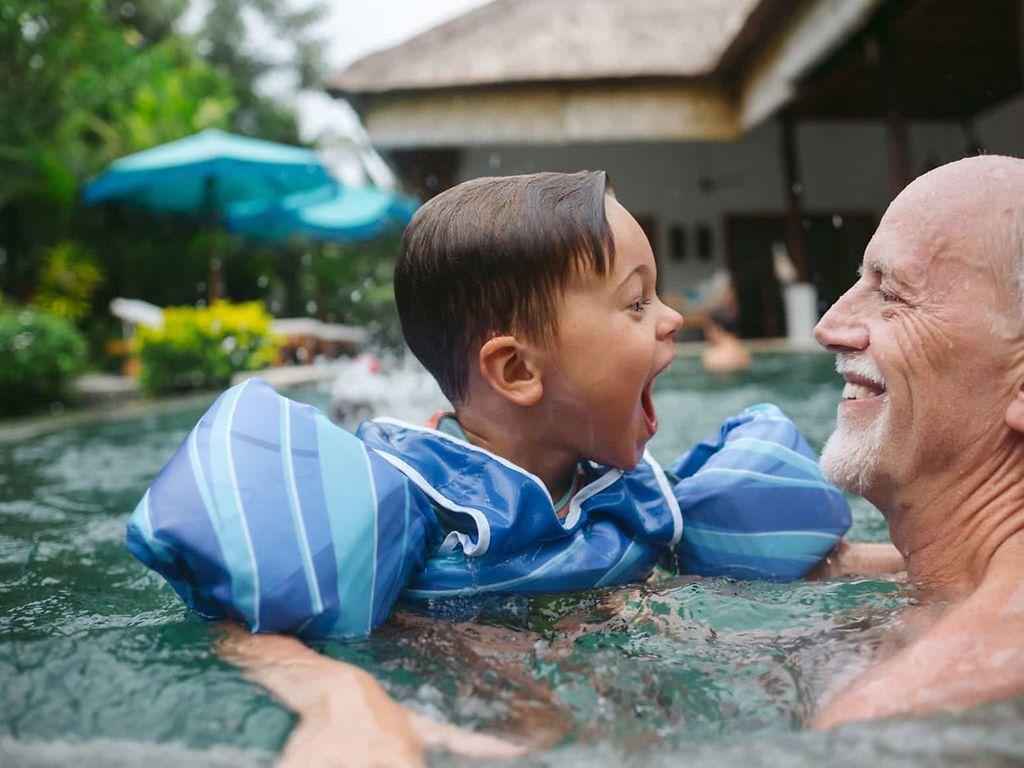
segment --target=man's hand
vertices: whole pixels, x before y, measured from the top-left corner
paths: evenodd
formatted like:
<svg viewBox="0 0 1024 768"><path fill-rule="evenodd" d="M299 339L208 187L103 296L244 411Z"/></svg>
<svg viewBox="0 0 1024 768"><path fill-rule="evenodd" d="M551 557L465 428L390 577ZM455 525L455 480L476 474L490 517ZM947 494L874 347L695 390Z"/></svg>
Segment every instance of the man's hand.
<svg viewBox="0 0 1024 768"><path fill-rule="evenodd" d="M453 753L474 757L513 757L523 753L523 748L493 737L462 730L411 711L391 699L377 681L363 670L318 654L293 637L280 635L252 634L238 624L219 624L226 634L215 647L223 658L240 666L251 680L258 683L300 716L300 721L286 743L280 761L281 766L364 768L418 768L425 765L424 754L428 749L445 749Z"/></svg>
<svg viewBox="0 0 1024 768"><path fill-rule="evenodd" d="M843 540L806 576L808 580L837 578L850 575L877 576L897 574L905 569L904 561L898 550L891 543L848 542Z"/></svg>

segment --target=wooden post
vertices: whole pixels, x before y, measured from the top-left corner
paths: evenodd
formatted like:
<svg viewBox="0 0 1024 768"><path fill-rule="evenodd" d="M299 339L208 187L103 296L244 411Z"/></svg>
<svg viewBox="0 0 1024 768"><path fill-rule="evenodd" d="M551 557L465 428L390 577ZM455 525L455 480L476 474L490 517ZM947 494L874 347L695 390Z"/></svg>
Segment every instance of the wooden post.
<svg viewBox="0 0 1024 768"><path fill-rule="evenodd" d="M786 212L788 248L790 257L796 270L799 282L806 282L808 278L808 270L803 223L803 206L802 201L803 189L800 173L798 152L795 131L795 121L791 112L787 109L782 116L782 138L781 145L787 206Z"/></svg>
<svg viewBox="0 0 1024 768"><path fill-rule="evenodd" d="M909 182L911 175L908 131L902 110L902 105L898 61L895 44L889 31L882 28L877 35L879 58L879 74L885 99L889 181L891 195L895 198Z"/></svg>

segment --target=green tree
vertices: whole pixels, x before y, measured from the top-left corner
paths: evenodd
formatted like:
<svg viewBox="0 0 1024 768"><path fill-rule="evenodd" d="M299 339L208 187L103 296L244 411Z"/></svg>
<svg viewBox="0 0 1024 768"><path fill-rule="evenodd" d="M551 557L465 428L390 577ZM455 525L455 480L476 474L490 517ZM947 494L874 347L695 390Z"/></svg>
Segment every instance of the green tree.
<svg viewBox="0 0 1024 768"><path fill-rule="evenodd" d="M16 0L0 9L0 157L0 290L24 301L32 293L44 255L57 242L74 239L80 218L75 205L81 182L119 156L211 126L227 126L236 103L230 78L203 60L189 42L173 31L170 21L184 6L179 0L154 0L146 5L147 13L129 12L130 3L109 4L95 0Z"/></svg>
<svg viewBox="0 0 1024 768"><path fill-rule="evenodd" d="M298 143L297 127L292 113L259 94L258 84L260 79L272 74L292 78L296 88L318 87L323 72L322 41L312 37L311 28L324 16L325 8L321 2L311 2L303 8L294 8L291 4L274 0L211 0L199 37L199 46L208 61L229 74L239 106L232 115L232 128L237 132L290 143ZM243 45L248 33L247 18L253 23L261 25L272 33L276 41L290 47L292 55L281 62L252 47Z"/></svg>

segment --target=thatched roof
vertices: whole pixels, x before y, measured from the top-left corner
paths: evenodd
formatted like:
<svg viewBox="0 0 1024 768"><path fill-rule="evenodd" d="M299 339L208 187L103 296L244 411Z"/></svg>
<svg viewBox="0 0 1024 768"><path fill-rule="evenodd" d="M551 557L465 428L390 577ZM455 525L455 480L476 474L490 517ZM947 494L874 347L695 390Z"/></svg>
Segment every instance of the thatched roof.
<svg viewBox="0 0 1024 768"><path fill-rule="evenodd" d="M496 0L396 46L362 58L328 80L327 87L333 94L349 96L541 82L611 80L638 78L699 78L712 75L762 0L522 0Z"/></svg>

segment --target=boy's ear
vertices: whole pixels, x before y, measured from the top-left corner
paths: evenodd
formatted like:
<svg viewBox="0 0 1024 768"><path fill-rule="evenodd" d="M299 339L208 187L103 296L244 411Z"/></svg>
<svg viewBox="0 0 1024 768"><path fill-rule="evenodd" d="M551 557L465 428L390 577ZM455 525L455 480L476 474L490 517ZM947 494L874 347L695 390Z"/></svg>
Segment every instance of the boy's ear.
<svg viewBox="0 0 1024 768"><path fill-rule="evenodd" d="M529 347L512 336L499 336L489 340L482 345L479 354L480 373L494 391L516 405L529 406L536 404L543 394L543 386L539 369Z"/></svg>

